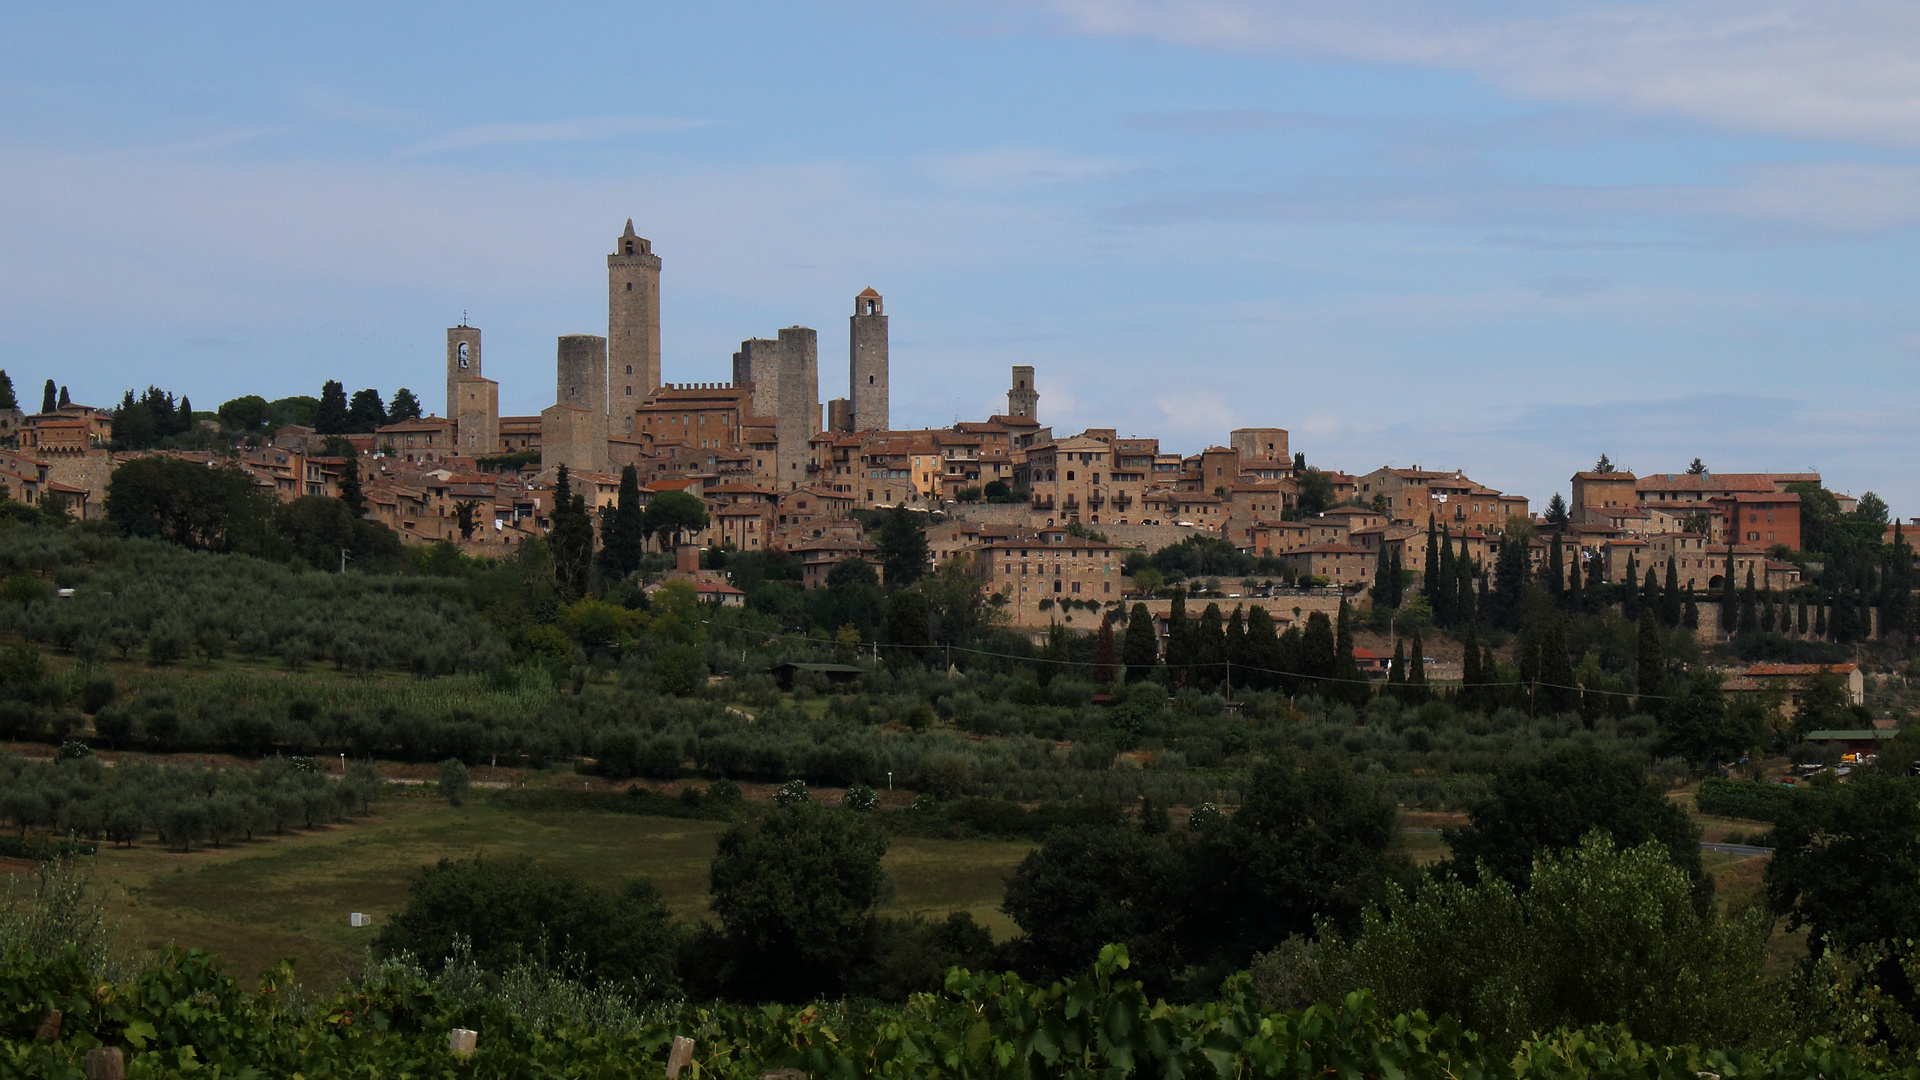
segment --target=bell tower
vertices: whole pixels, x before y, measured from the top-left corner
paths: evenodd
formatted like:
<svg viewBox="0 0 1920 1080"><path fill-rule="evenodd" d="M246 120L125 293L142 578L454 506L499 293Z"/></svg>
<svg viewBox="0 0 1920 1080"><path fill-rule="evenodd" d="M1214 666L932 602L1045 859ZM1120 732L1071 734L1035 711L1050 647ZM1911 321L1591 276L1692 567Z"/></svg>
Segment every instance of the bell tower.
<svg viewBox="0 0 1920 1080"><path fill-rule="evenodd" d="M651 251L650 240L636 235L630 218L622 235L617 238L615 251L608 256L609 292L609 323L607 341L609 387L605 402L610 412L627 415L651 392L661 386L660 306L659 287L661 259Z"/></svg>
<svg viewBox="0 0 1920 1080"><path fill-rule="evenodd" d="M855 297L855 312L850 318L850 397L852 414L850 431L890 430L889 387L888 325L880 294L870 286Z"/></svg>
<svg viewBox="0 0 1920 1080"><path fill-rule="evenodd" d="M1030 366L1013 366L1012 371L1012 384L1008 393L1008 415L1013 417L1036 418L1038 394L1034 386L1034 368Z"/></svg>
<svg viewBox="0 0 1920 1080"><path fill-rule="evenodd" d="M463 318L462 325L447 329L447 391L443 416L456 419L460 414L462 400L458 387L460 380L482 377L481 351L481 332L479 328L467 326Z"/></svg>

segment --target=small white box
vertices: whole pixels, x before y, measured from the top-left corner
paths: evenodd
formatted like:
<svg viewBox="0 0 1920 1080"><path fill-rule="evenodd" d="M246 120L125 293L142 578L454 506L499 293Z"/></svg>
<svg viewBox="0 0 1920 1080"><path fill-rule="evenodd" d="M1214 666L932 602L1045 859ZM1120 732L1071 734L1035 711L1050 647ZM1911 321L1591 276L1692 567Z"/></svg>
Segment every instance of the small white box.
<svg viewBox="0 0 1920 1080"><path fill-rule="evenodd" d="M350 927L363 927L370 926L372 921L370 917L360 912L352 912L349 916L349 923Z"/></svg>

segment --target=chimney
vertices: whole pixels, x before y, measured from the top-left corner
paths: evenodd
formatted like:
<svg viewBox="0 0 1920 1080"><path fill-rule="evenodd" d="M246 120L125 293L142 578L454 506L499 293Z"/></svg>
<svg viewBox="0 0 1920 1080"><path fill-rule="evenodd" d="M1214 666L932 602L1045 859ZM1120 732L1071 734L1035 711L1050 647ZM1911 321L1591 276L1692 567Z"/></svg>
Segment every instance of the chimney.
<svg viewBox="0 0 1920 1080"><path fill-rule="evenodd" d="M697 572L699 568L699 549L698 545L684 544L676 547L676 568L678 572L691 574Z"/></svg>

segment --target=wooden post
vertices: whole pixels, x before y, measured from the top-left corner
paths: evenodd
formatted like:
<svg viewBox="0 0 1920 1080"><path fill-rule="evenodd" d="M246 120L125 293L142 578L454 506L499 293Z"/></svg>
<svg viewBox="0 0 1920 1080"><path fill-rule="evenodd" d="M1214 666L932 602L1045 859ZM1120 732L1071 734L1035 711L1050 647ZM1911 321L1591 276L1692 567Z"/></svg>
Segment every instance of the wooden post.
<svg viewBox="0 0 1920 1080"><path fill-rule="evenodd" d="M694 1047L693 1039L675 1035L665 1069L666 1080L676 1080L682 1070L691 1063Z"/></svg>
<svg viewBox="0 0 1920 1080"><path fill-rule="evenodd" d="M103 1047L89 1050L85 1056L84 1069L86 1080L124 1080L124 1053L118 1048Z"/></svg>

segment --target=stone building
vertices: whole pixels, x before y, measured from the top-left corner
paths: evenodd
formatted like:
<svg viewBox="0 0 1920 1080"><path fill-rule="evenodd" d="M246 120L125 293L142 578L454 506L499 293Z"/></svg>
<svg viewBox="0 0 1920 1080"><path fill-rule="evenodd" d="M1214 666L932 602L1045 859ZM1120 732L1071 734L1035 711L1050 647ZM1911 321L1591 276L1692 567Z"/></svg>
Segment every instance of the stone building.
<svg viewBox="0 0 1920 1080"><path fill-rule="evenodd" d="M820 431L820 404L818 399L817 334L812 328L795 326L780 330L776 339L748 339L734 355L734 386L750 388L753 413L772 418L777 446L775 476L778 487L785 490L810 482L812 478L808 451L811 438Z"/></svg>
<svg viewBox="0 0 1920 1080"><path fill-rule="evenodd" d="M604 472L606 467L608 430L606 387L607 339L593 335L564 335L557 340L557 403L542 412L541 435L542 473L550 472L564 462L572 472Z"/></svg>
<svg viewBox="0 0 1920 1080"><path fill-rule="evenodd" d="M888 326L881 295L869 286L855 298L855 314L850 317L849 346L849 369L851 414L849 431L890 430Z"/></svg>
<svg viewBox="0 0 1920 1080"><path fill-rule="evenodd" d="M1032 420L1037 418L1037 401L1039 396L1035 387L1033 366L1013 366L1012 371L1012 384L1008 393L1008 416Z"/></svg>

